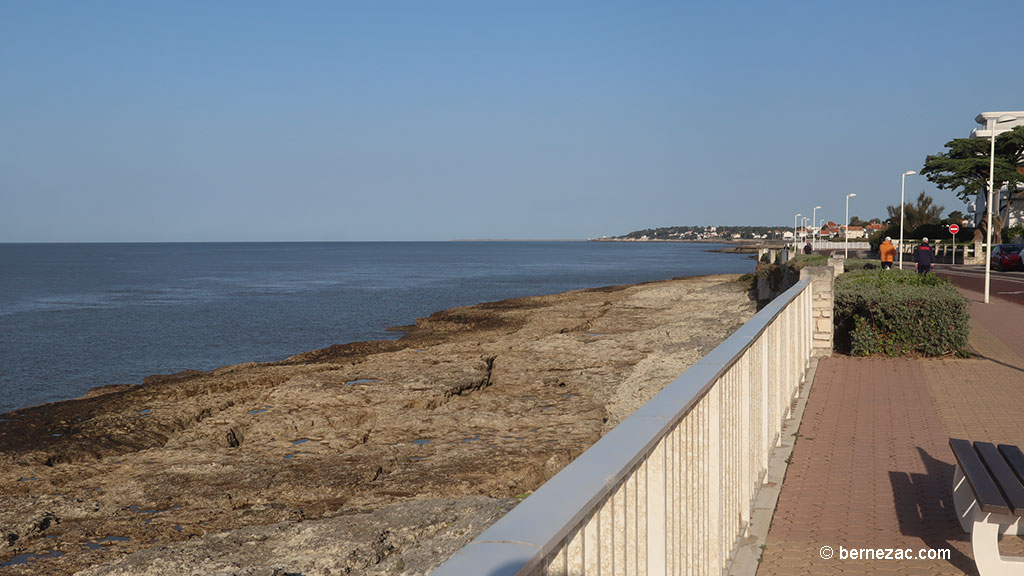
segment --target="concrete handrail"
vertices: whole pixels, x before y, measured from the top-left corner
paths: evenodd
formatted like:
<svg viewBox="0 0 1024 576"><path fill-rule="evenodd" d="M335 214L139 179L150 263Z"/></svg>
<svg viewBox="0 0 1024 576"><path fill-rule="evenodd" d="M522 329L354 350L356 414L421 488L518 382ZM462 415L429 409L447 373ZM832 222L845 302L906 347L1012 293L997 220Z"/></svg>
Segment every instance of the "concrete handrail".
<svg viewBox="0 0 1024 576"><path fill-rule="evenodd" d="M812 294L810 281L803 280L775 299L738 330L491 527L433 572L433 576L482 576L606 574L663 575L688 566L700 573L721 574L749 522L751 507L766 470L768 460L804 374L812 349Z"/></svg>

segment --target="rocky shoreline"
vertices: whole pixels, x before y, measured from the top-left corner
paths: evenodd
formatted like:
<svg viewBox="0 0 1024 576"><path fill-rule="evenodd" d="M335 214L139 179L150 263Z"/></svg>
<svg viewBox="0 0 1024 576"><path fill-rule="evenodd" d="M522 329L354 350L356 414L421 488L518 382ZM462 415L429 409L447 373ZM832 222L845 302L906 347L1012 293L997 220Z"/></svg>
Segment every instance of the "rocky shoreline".
<svg viewBox="0 0 1024 576"><path fill-rule="evenodd" d="M142 385L100 388L79 399L0 414L0 566L4 573L115 575L236 574L240 575L419 574L428 572L530 493L749 319L756 312L746 283L730 275L686 278L517 299L446 310L421 319L398 340L358 342L296 355L279 362L229 366L213 371L151 377Z"/></svg>

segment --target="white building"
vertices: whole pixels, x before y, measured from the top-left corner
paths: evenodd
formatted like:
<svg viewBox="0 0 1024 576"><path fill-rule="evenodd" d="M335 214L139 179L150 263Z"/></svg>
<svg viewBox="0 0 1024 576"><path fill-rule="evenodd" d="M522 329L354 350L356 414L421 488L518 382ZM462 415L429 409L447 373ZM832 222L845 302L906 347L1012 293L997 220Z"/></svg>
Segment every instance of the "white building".
<svg viewBox="0 0 1024 576"><path fill-rule="evenodd" d="M977 123L984 126L973 129L971 133L971 138L981 138L990 139L994 131L996 136L1020 126L1024 126L1024 111L997 111L980 113L975 119ZM1008 221L1003 225L1007 227L1018 225L1024 225L1024 200L1017 200L1010 207L1008 214ZM977 228L985 215L987 202L987 190L978 194L975 201L976 211L974 215L974 223ZM1007 188L1004 187L997 192L1000 211L1006 206L1009 194ZM1002 122L995 122L1002 117L1012 117L1015 119Z"/></svg>

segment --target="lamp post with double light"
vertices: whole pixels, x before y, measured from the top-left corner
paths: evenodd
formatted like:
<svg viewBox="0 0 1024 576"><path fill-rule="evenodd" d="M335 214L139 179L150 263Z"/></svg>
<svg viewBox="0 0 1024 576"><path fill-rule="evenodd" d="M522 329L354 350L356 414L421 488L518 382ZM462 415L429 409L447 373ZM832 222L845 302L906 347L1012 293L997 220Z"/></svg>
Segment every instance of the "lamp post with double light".
<svg viewBox="0 0 1024 576"><path fill-rule="evenodd" d="M916 171L907 171L902 174L901 183L900 221L899 252L899 269L903 270L903 257L904 247L903 243L904 237L904 222L905 200L905 180L906 176L916 174Z"/></svg>
<svg viewBox="0 0 1024 576"><path fill-rule="evenodd" d="M848 260L848 252L849 230L850 223L849 212L849 199L856 196L855 192L850 194L846 195L846 223L844 235L845 244L844 247L844 258Z"/></svg>

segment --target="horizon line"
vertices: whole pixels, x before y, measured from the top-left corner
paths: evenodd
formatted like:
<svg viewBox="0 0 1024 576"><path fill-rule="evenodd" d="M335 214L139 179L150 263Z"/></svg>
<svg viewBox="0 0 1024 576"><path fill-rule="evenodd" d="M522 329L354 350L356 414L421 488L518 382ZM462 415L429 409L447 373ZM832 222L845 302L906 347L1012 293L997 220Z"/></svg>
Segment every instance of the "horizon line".
<svg viewBox="0 0 1024 576"><path fill-rule="evenodd" d="M379 240L236 240L100 240L22 241L0 241L0 245L57 244L214 244L301 243L439 243L462 242L585 242L592 238L559 238L555 239L539 238L456 238L454 239L430 240Z"/></svg>

